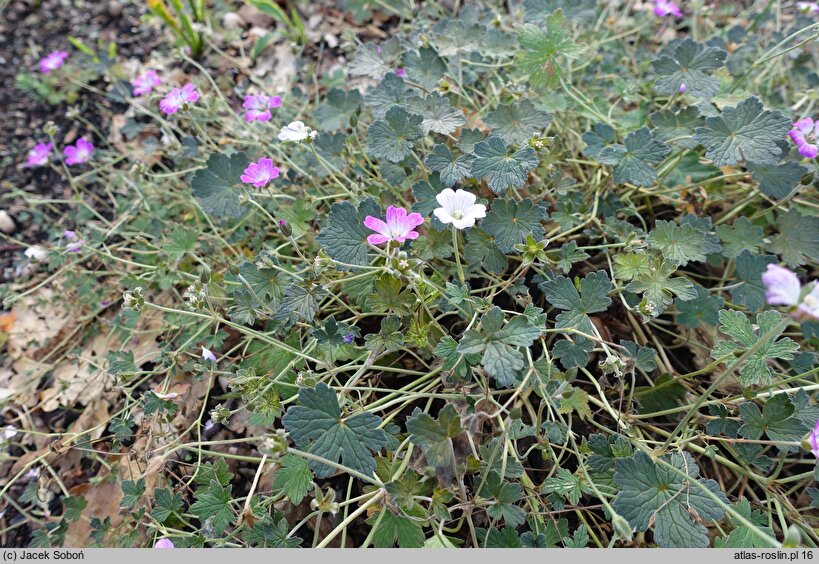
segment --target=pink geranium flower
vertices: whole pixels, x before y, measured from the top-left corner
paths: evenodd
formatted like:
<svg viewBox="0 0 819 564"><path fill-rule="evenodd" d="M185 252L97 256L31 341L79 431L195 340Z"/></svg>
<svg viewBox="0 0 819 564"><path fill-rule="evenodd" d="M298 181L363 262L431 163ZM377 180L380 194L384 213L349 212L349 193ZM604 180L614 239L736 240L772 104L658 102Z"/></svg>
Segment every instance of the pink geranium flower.
<svg viewBox="0 0 819 564"><path fill-rule="evenodd" d="M92 143L82 138L79 138L74 146L68 146L64 148L65 162L68 165L73 165L85 163L89 161L94 151L94 147Z"/></svg>
<svg viewBox="0 0 819 564"><path fill-rule="evenodd" d="M264 122L271 120L270 108L277 108L281 106L282 100L280 96L252 95L248 95L244 97L243 107L247 110L244 115L246 121L251 122L255 121Z"/></svg>
<svg viewBox="0 0 819 564"><path fill-rule="evenodd" d="M653 6L653 12L656 16L661 17L672 15L680 19L684 14L676 3L670 0L655 0Z"/></svg>
<svg viewBox="0 0 819 564"><path fill-rule="evenodd" d="M41 166L47 164L52 147L52 143L38 143L33 149L28 152L27 158L26 167L30 167Z"/></svg>
<svg viewBox="0 0 819 564"><path fill-rule="evenodd" d="M794 123L789 135L797 147L800 155L812 159L816 157L819 152L819 145L817 145L817 137L819 137L819 122L815 123L812 118L808 117Z"/></svg>
<svg viewBox="0 0 819 564"><path fill-rule="evenodd" d="M273 166L273 161L269 158L261 158L258 162L249 164L240 178L245 184L251 184L257 188L263 187L271 181L279 176L279 171L278 167Z"/></svg>
<svg viewBox="0 0 819 564"><path fill-rule="evenodd" d="M813 2L799 1L801 2L796 2L797 9L805 13L819 13L819 3Z"/></svg>
<svg viewBox="0 0 819 564"><path fill-rule="evenodd" d="M64 230L63 235L67 242L66 247L66 251L72 253L76 253L80 251L83 245L84 240L79 237L74 231L70 230Z"/></svg>
<svg viewBox="0 0 819 564"><path fill-rule="evenodd" d="M138 97L148 94L153 90L153 88L160 85L162 81L155 70L150 70L136 77L133 82L134 89L133 90L133 95Z"/></svg>
<svg viewBox="0 0 819 564"><path fill-rule="evenodd" d="M809 436L809 442L811 447L811 451L815 457L819 458L819 421L818 419L812 431Z"/></svg>
<svg viewBox="0 0 819 564"><path fill-rule="evenodd" d="M180 109L191 103L198 101L199 95L195 87L192 83L187 83L181 88L175 88L162 99L159 104L161 111L168 115L174 114Z"/></svg>
<svg viewBox="0 0 819 564"><path fill-rule="evenodd" d="M762 275L762 281L765 288L765 294L767 302L772 305L797 306L796 310L793 312L795 317L802 316L819 319L819 281L813 280L811 290L803 296L802 286L796 274L788 269L776 265L770 264Z"/></svg>
<svg viewBox="0 0 819 564"><path fill-rule="evenodd" d="M65 60L69 55L69 53L65 51L59 50L50 53L44 57L39 62L39 69L43 74L47 74L59 68L63 65Z"/></svg>
<svg viewBox="0 0 819 564"><path fill-rule="evenodd" d="M404 78L408 75L406 71L403 67L399 67L395 69L395 75L399 77Z"/></svg>
<svg viewBox="0 0 819 564"><path fill-rule="evenodd" d="M413 240L419 237L419 233L413 230L423 223L424 219L422 215L418 213L414 213L408 214L406 209L399 207L389 206L386 213L386 221L367 215L363 223L368 228L377 233L367 236L367 242L374 245L379 245L389 241L395 241L402 243L409 239Z"/></svg>
<svg viewBox="0 0 819 564"><path fill-rule="evenodd" d="M155 543L154 548L163 549L171 549L176 547L171 540L166 538L164 538L159 540Z"/></svg>

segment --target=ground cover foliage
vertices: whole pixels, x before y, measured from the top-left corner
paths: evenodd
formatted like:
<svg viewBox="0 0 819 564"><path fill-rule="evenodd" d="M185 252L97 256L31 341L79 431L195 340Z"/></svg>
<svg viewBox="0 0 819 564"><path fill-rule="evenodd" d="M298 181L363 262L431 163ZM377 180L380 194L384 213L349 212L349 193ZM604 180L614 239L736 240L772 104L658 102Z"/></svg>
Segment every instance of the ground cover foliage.
<svg viewBox="0 0 819 564"><path fill-rule="evenodd" d="M3 236L19 248L0 288L0 405L4 420L0 531L5 545L50 546L405 547L769 547L818 545L817 427L819 210L812 115L815 103L819 6L790 2L682 2L680 18L653 3L550 0L451 3L398 1L287 5L255 0L247 5L191 3L198 28L173 30L178 13L143 21L167 26L165 47L136 65L117 60L115 48L74 40L54 70L20 72L20 92L55 105L97 94L109 104L104 123L91 124L76 107L70 111L90 149L48 123L32 138L28 167L53 167L67 184L65 200L10 187L3 199L18 206L17 220L48 224L48 240ZM196 33L201 56L183 46Z"/></svg>

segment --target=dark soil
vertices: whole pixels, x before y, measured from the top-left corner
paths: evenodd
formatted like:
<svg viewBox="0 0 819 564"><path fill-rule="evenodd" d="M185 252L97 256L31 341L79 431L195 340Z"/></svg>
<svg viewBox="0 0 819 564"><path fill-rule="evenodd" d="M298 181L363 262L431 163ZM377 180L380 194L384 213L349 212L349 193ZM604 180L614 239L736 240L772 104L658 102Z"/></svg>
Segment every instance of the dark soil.
<svg viewBox="0 0 819 564"><path fill-rule="evenodd" d="M54 105L22 91L15 84L15 78L20 71L38 74L37 65L39 58L54 50L67 50L76 62L82 55L67 41L69 36L76 37L94 48L100 39L106 46L109 41L116 41L119 59L138 58L143 60L159 42L152 27L140 23L145 6L120 0L100 1L67 0L11 1L0 17L0 149L0 209L10 213L18 226L12 237L27 244L38 244L49 238L41 222L33 221L25 203L21 197L9 196L14 188L39 197L54 198L70 198L67 182L48 167L25 168L26 154L36 143L48 140L42 129L47 122L53 122L58 128L57 141L71 143L78 137L92 132L77 129L74 120L66 118L66 104ZM104 121L114 103L103 96L82 90L75 105L85 118L101 131L109 130ZM20 259L24 246L19 243L0 238L0 282L14 262ZM39 210L54 218L66 209L65 205L56 204ZM102 81L94 85L104 92L109 86Z"/></svg>

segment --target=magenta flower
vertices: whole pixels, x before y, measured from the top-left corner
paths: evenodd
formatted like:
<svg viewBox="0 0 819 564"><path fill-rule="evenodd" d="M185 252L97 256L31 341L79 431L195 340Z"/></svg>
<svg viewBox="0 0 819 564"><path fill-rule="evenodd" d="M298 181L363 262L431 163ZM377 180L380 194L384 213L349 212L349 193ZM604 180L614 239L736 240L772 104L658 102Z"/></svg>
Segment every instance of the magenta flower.
<svg viewBox="0 0 819 564"><path fill-rule="evenodd" d="M815 425L809 436L809 442L811 447L811 451L815 457L819 458L819 421L818 419Z"/></svg>
<svg viewBox="0 0 819 564"><path fill-rule="evenodd" d="M33 149L28 152L27 158L26 167L30 167L41 166L47 164L52 147L52 143L38 143Z"/></svg>
<svg viewBox="0 0 819 564"><path fill-rule="evenodd" d="M164 538L159 540L155 543L154 548L163 549L170 549L175 548L173 543L170 539Z"/></svg>
<svg viewBox="0 0 819 564"><path fill-rule="evenodd" d="M65 162L68 165L72 165L85 163L89 161L94 151L94 147L92 143L83 138L79 138L74 146L68 146L64 148Z"/></svg>
<svg viewBox="0 0 819 564"><path fill-rule="evenodd" d="M395 69L395 73L397 77L405 78L407 75L406 71L403 67L399 67Z"/></svg>
<svg viewBox="0 0 819 564"><path fill-rule="evenodd" d="M404 208L400 207L389 206L386 213L386 221L367 215L363 222L366 227L377 233L367 236L367 242L374 245L379 245L389 241L395 241L402 243L409 239L413 240L419 237L419 233L413 230L423 223L424 219L422 215L418 213L407 214L407 212Z"/></svg>
<svg viewBox="0 0 819 564"><path fill-rule="evenodd" d="M682 94L686 92L687 88L685 83L684 82L680 84L679 89L679 93Z"/></svg>
<svg viewBox="0 0 819 564"><path fill-rule="evenodd" d="M64 238L67 240L66 251L72 253L76 253L80 251L85 241L79 237L74 231L70 230L65 230L63 233Z"/></svg>
<svg viewBox="0 0 819 564"><path fill-rule="evenodd" d="M63 65L65 60L69 55L69 53L65 51L60 50L49 53L38 62L40 71L44 74L48 74L53 71L58 69Z"/></svg>
<svg viewBox="0 0 819 564"><path fill-rule="evenodd" d="M765 296L768 303L772 305L781 305L794 306L798 304L800 299L801 287L800 281L795 273L787 269L777 265L769 264L766 271L762 274L761 278L765 289Z"/></svg>
<svg viewBox="0 0 819 564"><path fill-rule="evenodd" d="M797 147L800 155L812 159L816 157L819 152L819 146L816 142L819 135L819 122L815 123L812 118L808 117L794 123L793 128L789 131L789 135Z"/></svg>
<svg viewBox="0 0 819 564"><path fill-rule="evenodd" d="M674 2L670 0L654 0L653 12L656 16L661 17L672 15L675 17L680 18L684 15L678 5Z"/></svg>
<svg viewBox="0 0 819 564"><path fill-rule="evenodd" d="M271 181L279 176L279 171L278 167L273 166L273 161L269 158L261 158L258 162L250 163L244 171L240 178L242 182L252 185L257 188L262 188Z"/></svg>
<svg viewBox="0 0 819 564"><path fill-rule="evenodd" d="M259 121L264 122L271 120L270 108L277 108L281 106L282 100L280 96L252 95L247 95L244 99L243 106L246 110L244 117L247 122Z"/></svg>
<svg viewBox="0 0 819 564"><path fill-rule="evenodd" d="M186 83L181 89L175 88L162 99L159 104L161 111L168 115L174 114L180 109L191 103L198 101L199 95L195 87L192 83Z"/></svg>
<svg viewBox="0 0 819 564"><path fill-rule="evenodd" d="M155 70L150 70L136 77L133 82L134 89L133 90L133 95L138 97L151 93L153 88L160 85L162 81Z"/></svg>

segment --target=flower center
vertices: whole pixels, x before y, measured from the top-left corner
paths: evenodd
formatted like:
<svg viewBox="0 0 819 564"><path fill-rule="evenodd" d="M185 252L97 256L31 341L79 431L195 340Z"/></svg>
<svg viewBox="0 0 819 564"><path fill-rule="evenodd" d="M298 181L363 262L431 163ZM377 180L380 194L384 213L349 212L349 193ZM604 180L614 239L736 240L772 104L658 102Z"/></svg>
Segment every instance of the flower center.
<svg viewBox="0 0 819 564"><path fill-rule="evenodd" d="M454 219L458 220L463 219L464 215L462 211L458 210L456 211L455 211L451 214Z"/></svg>

